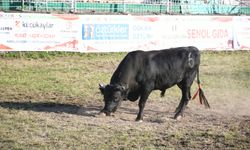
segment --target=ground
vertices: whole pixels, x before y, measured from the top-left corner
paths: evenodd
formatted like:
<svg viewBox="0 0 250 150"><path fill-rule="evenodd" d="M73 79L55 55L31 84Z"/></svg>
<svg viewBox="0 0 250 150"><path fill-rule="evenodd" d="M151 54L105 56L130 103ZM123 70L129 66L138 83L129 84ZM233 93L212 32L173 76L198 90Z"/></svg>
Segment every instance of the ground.
<svg viewBox="0 0 250 150"><path fill-rule="evenodd" d="M151 94L145 108L144 122L134 122L138 111L137 102L124 101L121 106L113 116L108 117L97 115L103 106L102 96L98 90L98 83L103 82L107 84L114 70L126 53L110 54L85 54L81 55L77 54L73 55L58 54L55 56L36 57L27 55L15 57L7 56L2 56L0 62L0 73L1 77L0 86L0 149L231 149L250 149L250 95L249 91L250 61L250 52L203 52L200 73L202 87L206 95L211 106L211 109L206 109L199 103L198 99L190 101L183 117L179 120L173 119L175 109L178 105L180 97L180 92L178 88L174 87L166 91L165 97L160 97L160 91L156 91ZM192 87L192 94L199 88L195 82Z"/></svg>

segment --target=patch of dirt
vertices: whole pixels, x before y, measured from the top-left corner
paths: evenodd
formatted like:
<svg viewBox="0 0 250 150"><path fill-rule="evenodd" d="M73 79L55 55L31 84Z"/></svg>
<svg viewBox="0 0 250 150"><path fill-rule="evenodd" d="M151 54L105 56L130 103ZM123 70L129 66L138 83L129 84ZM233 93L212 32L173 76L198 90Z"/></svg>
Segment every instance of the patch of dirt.
<svg viewBox="0 0 250 150"><path fill-rule="evenodd" d="M192 101L188 104L188 108L185 110L184 115L180 120L173 119L175 109L179 102L176 100L166 100L158 101L149 99L146 105L144 113L144 121L140 123L135 121L138 110L137 102L124 101L121 106L114 115L108 117L97 115L103 106L103 102L95 102L78 105L65 104L61 104L49 102L48 103L32 102L1 102L0 106L4 108L23 110L30 110L36 112L49 114L60 115L55 117L59 119L66 119L62 116L69 118L75 117L81 120L81 123L93 126L99 126L111 129L125 131L133 137L131 130L136 130L142 132L149 132L154 135L154 139L151 141L154 146L164 150L167 147L172 147L178 149L237 149L250 149L250 121L249 110L239 111L240 113L225 113L228 112L227 108L222 109L220 108L216 108L206 109L196 101Z"/></svg>
<svg viewBox="0 0 250 150"><path fill-rule="evenodd" d="M137 102L133 102L125 101L113 116L110 117L104 116L93 117L96 119L86 119L96 125L102 124L104 126L112 126L112 128L131 128L143 131L150 131L156 134L156 139L152 142L158 147L166 147L175 145L174 147L178 149L188 148L191 149L200 149L204 148L209 149L222 149L226 148L233 149L250 149L250 121L249 110L239 110L239 113L236 112L232 113L226 113L228 112L227 108L221 109L213 108L209 109L205 109L203 105L201 105L194 101L190 102L181 120L177 120L173 119L175 109L179 101L148 101L145 108L144 117L144 121L141 123L135 122L135 120L138 110ZM98 109L90 109L86 111L83 109L78 111L79 115L86 116L89 114L97 115L99 111ZM103 103L98 103L98 108L102 108ZM245 115L241 113L245 111Z"/></svg>

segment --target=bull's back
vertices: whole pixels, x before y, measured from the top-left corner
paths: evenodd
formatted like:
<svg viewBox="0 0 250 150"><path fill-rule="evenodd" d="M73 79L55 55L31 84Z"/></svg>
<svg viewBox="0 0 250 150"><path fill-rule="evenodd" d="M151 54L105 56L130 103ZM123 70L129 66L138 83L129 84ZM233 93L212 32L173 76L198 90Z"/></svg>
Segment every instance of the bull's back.
<svg viewBox="0 0 250 150"><path fill-rule="evenodd" d="M163 50L159 51L152 57L151 62L157 64L158 68L164 67L166 69L172 69L170 70L179 69L185 69L190 68L189 63L190 60L193 61L194 65L198 65L200 61L200 54L198 49L194 47L178 47L180 48L175 48Z"/></svg>
<svg viewBox="0 0 250 150"><path fill-rule="evenodd" d="M146 56L144 60L145 67L144 70L144 82L154 82L154 88L157 89L163 89L168 88L174 85L182 80L189 71L196 70L198 66L199 68L200 56L199 51L197 48L193 47L178 47L180 48L175 48L156 51L146 52L145 54ZM190 59L192 62L192 66L190 66Z"/></svg>
<svg viewBox="0 0 250 150"><path fill-rule="evenodd" d="M178 82L180 82L184 77L186 72L190 70L195 69L199 66L200 58L199 50L194 47L180 47L174 48L161 50L149 51L137 51L129 52L124 58L118 66L113 75L110 82L112 84L120 84L128 86L129 88L136 89L151 83L155 87L153 88L158 89L167 88L172 86ZM191 58L194 64L190 69L189 63L188 63Z"/></svg>

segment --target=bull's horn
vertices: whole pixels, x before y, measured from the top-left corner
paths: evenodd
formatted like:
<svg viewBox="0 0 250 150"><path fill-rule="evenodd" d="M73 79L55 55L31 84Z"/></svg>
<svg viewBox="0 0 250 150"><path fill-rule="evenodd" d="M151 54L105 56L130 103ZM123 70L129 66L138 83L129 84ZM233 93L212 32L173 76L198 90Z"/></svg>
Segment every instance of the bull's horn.
<svg viewBox="0 0 250 150"><path fill-rule="evenodd" d="M100 83L99 82L99 87L103 87L104 85Z"/></svg>

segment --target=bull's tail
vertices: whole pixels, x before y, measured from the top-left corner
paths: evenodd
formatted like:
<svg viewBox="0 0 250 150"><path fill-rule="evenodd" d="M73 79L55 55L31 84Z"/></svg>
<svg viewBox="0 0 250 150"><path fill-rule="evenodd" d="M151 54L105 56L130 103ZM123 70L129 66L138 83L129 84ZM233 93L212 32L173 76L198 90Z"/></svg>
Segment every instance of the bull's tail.
<svg viewBox="0 0 250 150"><path fill-rule="evenodd" d="M205 108L210 108L210 106L207 100L207 99L204 94L203 89L202 91L201 86L199 78L199 68L198 66L197 73L197 78L198 88L197 92L193 95L192 99L194 100L197 96L198 94L199 96L199 98L200 104L204 104L205 106Z"/></svg>

